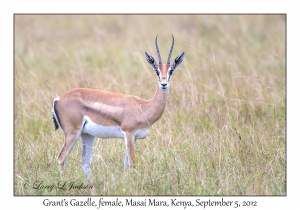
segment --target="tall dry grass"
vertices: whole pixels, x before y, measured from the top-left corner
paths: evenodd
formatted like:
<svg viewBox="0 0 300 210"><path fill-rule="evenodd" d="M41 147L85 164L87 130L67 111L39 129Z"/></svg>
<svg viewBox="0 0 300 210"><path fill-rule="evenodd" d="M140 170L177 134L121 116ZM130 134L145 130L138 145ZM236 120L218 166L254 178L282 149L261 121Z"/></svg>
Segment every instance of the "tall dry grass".
<svg viewBox="0 0 300 210"><path fill-rule="evenodd" d="M14 115L14 195L286 195L286 67L285 30L286 24L284 15L14 15L15 26ZM175 38L173 58L184 50L186 56L184 61L173 75L166 109L161 119L153 125L149 136L135 143L137 168L124 171L123 160L125 146L122 139L102 139L95 142L92 165L93 180L86 180L80 166L81 142L77 143L69 157L64 178L60 180L56 159L63 143L63 132L54 130L51 116L52 102L54 98L75 87L87 87L134 95L148 99L152 97L157 86L155 74L144 58L144 50L156 57L154 38L159 33L159 44L163 61L166 61L171 41L171 33ZM67 191L56 189L33 189L36 181L42 182L44 186L52 185L56 187L60 181L83 183L93 188Z"/></svg>

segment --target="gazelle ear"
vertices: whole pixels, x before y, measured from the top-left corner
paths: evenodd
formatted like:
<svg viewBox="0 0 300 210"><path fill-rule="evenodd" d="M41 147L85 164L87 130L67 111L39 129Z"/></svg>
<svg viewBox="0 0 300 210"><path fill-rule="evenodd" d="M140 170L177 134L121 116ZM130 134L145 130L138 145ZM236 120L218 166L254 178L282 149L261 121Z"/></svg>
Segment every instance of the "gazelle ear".
<svg viewBox="0 0 300 210"><path fill-rule="evenodd" d="M158 77L160 78L160 69L159 71L158 66L154 58L146 52L145 53L146 59L148 62L154 69Z"/></svg>
<svg viewBox="0 0 300 210"><path fill-rule="evenodd" d="M146 52L145 51L145 55L146 59L151 66L156 70L157 70L158 66L154 58Z"/></svg>
<svg viewBox="0 0 300 210"><path fill-rule="evenodd" d="M179 65L183 60L184 58L184 51L183 53L175 58L171 66L172 70L174 71Z"/></svg>

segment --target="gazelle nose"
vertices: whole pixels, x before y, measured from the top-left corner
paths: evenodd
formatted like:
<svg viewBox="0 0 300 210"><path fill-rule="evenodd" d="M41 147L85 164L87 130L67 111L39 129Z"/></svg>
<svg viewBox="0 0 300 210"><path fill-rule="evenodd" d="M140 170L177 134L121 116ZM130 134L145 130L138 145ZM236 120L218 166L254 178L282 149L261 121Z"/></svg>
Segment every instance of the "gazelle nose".
<svg viewBox="0 0 300 210"><path fill-rule="evenodd" d="M161 83L162 88L163 87L166 87L167 85L167 83Z"/></svg>

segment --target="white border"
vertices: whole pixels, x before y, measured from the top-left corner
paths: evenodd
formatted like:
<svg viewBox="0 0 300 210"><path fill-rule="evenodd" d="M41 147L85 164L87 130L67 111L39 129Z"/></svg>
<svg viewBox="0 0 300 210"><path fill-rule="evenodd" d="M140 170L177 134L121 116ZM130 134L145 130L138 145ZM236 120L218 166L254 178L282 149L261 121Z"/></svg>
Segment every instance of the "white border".
<svg viewBox="0 0 300 210"><path fill-rule="evenodd" d="M1 200L0 202L1 206L15 208L29 206L33 209L39 209L43 208L42 202L46 197L13 197L13 122L14 124L13 114L13 13L109 13L150 13L287 13L287 82L288 80L287 89L287 141L288 151L287 160L288 164L287 183L287 196L279 197L223 197L229 200L257 200L259 205L256 209L263 209L275 207L282 208L298 206L298 198L297 194L299 187L299 136L297 132L299 121L299 83L299 52L299 17L296 4L285 1L259 1L255 0L242 2L237 0L233 1L194 1L188 0L175 2L175 1L122 1L111 0L107 1L82 1L80 5L78 2L62 1L53 0L49 2L29 0L31 1L2 1L1 6L1 40L1 63L0 76L1 80L0 87L2 97L1 106L1 129L4 133L1 139L2 143L1 162L1 181L0 190ZM50 197L53 199L59 200L64 197ZM170 200L170 197L158 197L158 198ZM213 199L213 197L203 197L203 199ZM84 197L76 197L82 201ZM73 197L67 197L68 201ZM190 2L197 2L194 5ZM194 199L194 197L189 197L189 199ZM220 198L216 196L216 201Z"/></svg>

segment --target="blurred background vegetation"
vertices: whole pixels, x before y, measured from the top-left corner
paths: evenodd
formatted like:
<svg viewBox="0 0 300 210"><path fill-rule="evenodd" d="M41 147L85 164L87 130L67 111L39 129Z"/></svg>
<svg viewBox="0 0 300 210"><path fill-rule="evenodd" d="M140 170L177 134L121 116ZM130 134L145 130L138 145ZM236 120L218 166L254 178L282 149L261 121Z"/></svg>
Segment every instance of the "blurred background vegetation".
<svg viewBox="0 0 300 210"><path fill-rule="evenodd" d="M14 195L286 195L286 15L14 15L14 22L14 157ZM138 168L123 172L123 157L125 146L123 140L105 139L96 141L94 151L92 164L93 180L86 180L80 166L81 142L78 142L68 159L64 180L93 185L93 190L51 191L33 189L32 184L37 180L42 180L45 185L57 184L60 180L56 159L63 143L63 132L54 130L51 113L53 99L72 88L81 87L100 89L126 94L130 94L149 99L154 95L157 83L155 73L143 57L145 51L157 58L154 41L157 34L162 60L166 62L171 43L171 33L175 38L172 60L184 50L186 58L173 75L168 101L164 115L152 128L149 137L136 142L136 158Z"/></svg>

